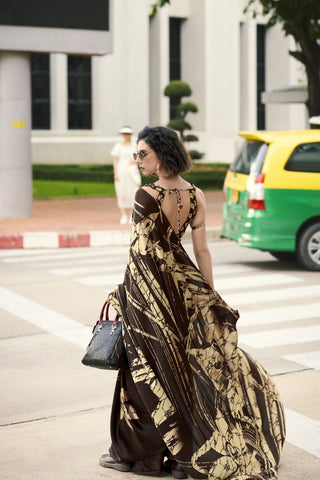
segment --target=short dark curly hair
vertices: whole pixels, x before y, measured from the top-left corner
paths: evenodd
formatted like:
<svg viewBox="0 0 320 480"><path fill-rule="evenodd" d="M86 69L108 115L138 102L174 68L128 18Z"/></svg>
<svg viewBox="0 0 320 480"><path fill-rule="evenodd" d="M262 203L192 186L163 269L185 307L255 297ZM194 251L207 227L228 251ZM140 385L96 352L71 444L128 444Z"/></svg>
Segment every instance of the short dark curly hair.
<svg viewBox="0 0 320 480"><path fill-rule="evenodd" d="M156 154L160 160L162 166L170 176L186 172L190 169L192 164L191 159L183 144L174 130L162 126L152 127L146 126L143 130L138 133L137 142L141 140L145 141Z"/></svg>

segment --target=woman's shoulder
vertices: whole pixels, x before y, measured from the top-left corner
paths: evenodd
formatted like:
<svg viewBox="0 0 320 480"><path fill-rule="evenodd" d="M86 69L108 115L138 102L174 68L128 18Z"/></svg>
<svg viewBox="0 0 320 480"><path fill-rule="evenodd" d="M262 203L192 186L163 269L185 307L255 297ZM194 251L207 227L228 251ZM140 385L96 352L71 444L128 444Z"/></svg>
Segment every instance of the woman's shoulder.
<svg viewBox="0 0 320 480"><path fill-rule="evenodd" d="M196 193L200 195L200 196L204 196L204 192L198 187L195 187L195 189Z"/></svg>
<svg viewBox="0 0 320 480"><path fill-rule="evenodd" d="M154 191L146 185L136 190L135 197L135 210L139 212L141 218L143 217L147 217L151 214L158 211L158 206L156 201L156 197L153 194Z"/></svg>
<svg viewBox="0 0 320 480"><path fill-rule="evenodd" d="M156 198L158 195L157 189L154 183L149 183L144 185L136 192L138 193L140 189L143 192L140 194L145 196L145 193L154 198ZM147 196L146 198L148 198Z"/></svg>
<svg viewBox="0 0 320 480"><path fill-rule="evenodd" d="M121 142L116 142L113 147L111 151L111 155L117 155L121 149Z"/></svg>
<svg viewBox="0 0 320 480"><path fill-rule="evenodd" d="M156 192L151 185L154 185L152 184L146 184L142 186L136 191L136 197L142 197L149 198L147 197L151 195L151 196L155 197L158 195L155 195ZM147 194L149 195L146 195Z"/></svg>

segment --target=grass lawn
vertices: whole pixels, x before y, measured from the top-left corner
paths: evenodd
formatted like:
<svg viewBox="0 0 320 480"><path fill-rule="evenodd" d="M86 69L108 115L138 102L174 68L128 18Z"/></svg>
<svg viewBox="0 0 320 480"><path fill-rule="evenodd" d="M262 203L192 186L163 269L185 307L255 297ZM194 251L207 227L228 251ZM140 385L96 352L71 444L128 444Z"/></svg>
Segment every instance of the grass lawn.
<svg viewBox="0 0 320 480"><path fill-rule="evenodd" d="M113 179L113 169L112 165L43 165L37 164L33 166L33 198L51 198L85 196L111 196L115 195ZM182 175L185 179L194 184L203 190L218 190L222 189L225 176L229 166L228 164L195 164L189 173ZM155 181L155 177L142 177L142 183L144 184Z"/></svg>
<svg viewBox="0 0 320 480"><path fill-rule="evenodd" d="M49 180L33 180L33 198L51 198L83 196L111 196L115 195L114 185L109 183L77 181Z"/></svg>

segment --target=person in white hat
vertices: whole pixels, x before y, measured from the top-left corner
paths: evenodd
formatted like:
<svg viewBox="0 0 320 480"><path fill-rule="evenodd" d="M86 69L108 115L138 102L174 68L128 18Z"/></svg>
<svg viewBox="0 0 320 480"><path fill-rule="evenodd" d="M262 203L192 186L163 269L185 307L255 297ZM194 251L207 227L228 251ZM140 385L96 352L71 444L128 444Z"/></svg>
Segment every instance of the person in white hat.
<svg viewBox="0 0 320 480"><path fill-rule="evenodd" d="M132 139L132 130L129 126L125 126L120 129L119 133L122 135L122 142L117 142L110 153L113 157L114 175L114 180L118 206L121 213L120 224L123 225L131 221L132 211L134 200L136 190L140 187L141 179L138 167L134 161L133 154L135 151L135 145Z"/></svg>

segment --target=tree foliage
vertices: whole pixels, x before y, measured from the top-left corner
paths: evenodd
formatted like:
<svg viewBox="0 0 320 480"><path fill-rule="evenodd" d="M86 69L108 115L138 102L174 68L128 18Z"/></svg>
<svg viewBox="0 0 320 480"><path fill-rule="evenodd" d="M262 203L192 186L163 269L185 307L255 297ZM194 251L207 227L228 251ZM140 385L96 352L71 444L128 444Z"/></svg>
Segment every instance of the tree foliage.
<svg viewBox="0 0 320 480"><path fill-rule="evenodd" d="M320 0L249 0L244 13L251 11L254 17L259 13L269 16L267 26L271 27L278 23L281 24L282 28L286 35L291 35L294 37L297 47L295 51L289 51L289 54L305 65L308 83L308 96L307 105L310 116L316 115L320 115L320 7Z"/></svg>
<svg viewBox="0 0 320 480"><path fill-rule="evenodd" d="M181 102L181 98L191 96L192 90L188 83L181 80L173 80L164 88L164 95L177 101L177 105L175 114L175 118L171 119L167 125L170 128L179 131L181 136L182 141L189 142L199 141L197 135L185 135L184 132L192 129L191 125L185 120L188 113L198 113L198 108L196 104L189 101L185 102ZM194 150L190 150L189 153L192 159L198 159L202 158L203 154Z"/></svg>
<svg viewBox="0 0 320 480"><path fill-rule="evenodd" d="M166 4L170 4L170 0L158 0L158 1L151 5L151 16L154 17L157 15L158 9L166 5Z"/></svg>
<svg viewBox="0 0 320 480"><path fill-rule="evenodd" d="M188 112L195 113L199 112L198 111L198 108L196 104L192 102L184 102L179 105L178 104L177 111L178 113L183 116L183 118L185 117Z"/></svg>
<svg viewBox="0 0 320 480"><path fill-rule="evenodd" d="M189 85L185 82L181 80L173 80L165 87L164 94L166 96L171 97L175 97L179 99L186 96L191 96L192 92L192 91Z"/></svg>

